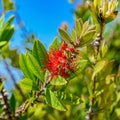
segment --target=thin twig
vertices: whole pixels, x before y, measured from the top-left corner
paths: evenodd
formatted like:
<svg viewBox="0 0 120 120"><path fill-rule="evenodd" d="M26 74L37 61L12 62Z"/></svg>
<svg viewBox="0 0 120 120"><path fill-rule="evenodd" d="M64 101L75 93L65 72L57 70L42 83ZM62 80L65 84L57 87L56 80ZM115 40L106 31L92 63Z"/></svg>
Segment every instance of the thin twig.
<svg viewBox="0 0 120 120"><path fill-rule="evenodd" d="M92 90L90 102L90 107L88 111L87 110L86 120L93 120L94 113L93 108L95 100L94 93L95 95L96 81L96 75L92 80ZM100 49L101 41L103 40L102 36L103 30L104 25L101 23L100 28L100 34L96 37L99 37L99 39L97 39L98 44L96 44L95 49L95 60L94 65L96 65L97 59Z"/></svg>
<svg viewBox="0 0 120 120"><path fill-rule="evenodd" d="M5 113L5 115L0 117L4 117L4 119L6 114L9 120L13 120L14 119L14 115L12 114L10 105L9 104L8 99L5 93L6 91L5 92L4 88L1 88L0 92L2 96L3 102L2 101L3 110ZM0 85L2 85L2 78L0 76Z"/></svg>

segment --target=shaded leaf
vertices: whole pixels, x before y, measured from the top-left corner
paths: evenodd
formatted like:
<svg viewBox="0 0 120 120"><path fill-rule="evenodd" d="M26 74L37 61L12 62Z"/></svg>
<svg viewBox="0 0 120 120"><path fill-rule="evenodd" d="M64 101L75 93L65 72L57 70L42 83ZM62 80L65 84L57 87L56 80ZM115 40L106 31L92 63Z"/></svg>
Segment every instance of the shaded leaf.
<svg viewBox="0 0 120 120"><path fill-rule="evenodd" d="M5 28L3 32L2 30L2 33L0 35L0 41L9 41L13 35L14 33L14 27L13 26L11 27L6 29Z"/></svg>
<svg viewBox="0 0 120 120"><path fill-rule="evenodd" d="M10 99L10 105L12 109L12 110L15 114L16 104L16 100L14 95L13 93Z"/></svg>
<svg viewBox="0 0 120 120"><path fill-rule="evenodd" d="M80 41L80 47L87 46L88 45L94 40L93 37L96 31L94 30L90 30L92 31L88 31L85 35L84 33L84 37L83 35Z"/></svg>
<svg viewBox="0 0 120 120"><path fill-rule="evenodd" d="M62 111L66 111L66 109L62 104L57 97L55 93L48 89L46 89L46 96L45 94L46 98L46 103L52 107L58 110Z"/></svg>

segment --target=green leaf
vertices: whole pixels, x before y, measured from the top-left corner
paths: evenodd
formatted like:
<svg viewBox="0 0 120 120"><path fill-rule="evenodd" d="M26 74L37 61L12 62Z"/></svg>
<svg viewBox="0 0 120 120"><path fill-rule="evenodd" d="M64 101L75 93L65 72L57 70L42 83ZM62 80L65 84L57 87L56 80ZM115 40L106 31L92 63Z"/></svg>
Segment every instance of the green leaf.
<svg viewBox="0 0 120 120"><path fill-rule="evenodd" d="M5 28L8 27L10 27L15 17L13 14L7 21L5 24Z"/></svg>
<svg viewBox="0 0 120 120"><path fill-rule="evenodd" d="M95 76L95 75L101 71L105 66L108 62L104 60L98 62L97 63L94 68L94 72L92 78L93 80Z"/></svg>
<svg viewBox="0 0 120 120"><path fill-rule="evenodd" d="M33 81L31 79L25 78L24 79L20 81L20 88L21 86L22 90L27 91L31 91L32 89Z"/></svg>
<svg viewBox="0 0 120 120"><path fill-rule="evenodd" d="M27 54L26 58L27 56L26 60L27 58L27 62L29 66L29 68L33 74L37 77L42 81L44 80L44 74L43 67L42 69L40 65L33 55L29 54Z"/></svg>
<svg viewBox="0 0 120 120"><path fill-rule="evenodd" d="M58 48L60 44L58 38L59 37L56 37L50 46L49 50L50 48L50 50L54 49L58 49Z"/></svg>
<svg viewBox="0 0 120 120"><path fill-rule="evenodd" d="M76 19L75 26L78 38L81 34L82 32L82 25L83 27L82 19L78 19L77 21Z"/></svg>
<svg viewBox="0 0 120 120"><path fill-rule="evenodd" d="M102 46L102 52L101 50L102 54L102 58L105 57L108 51L108 46L104 44Z"/></svg>
<svg viewBox="0 0 120 120"><path fill-rule="evenodd" d="M6 29L5 28L3 32L2 30L2 33L0 35L0 41L9 41L13 35L14 33L14 27L13 26L11 27Z"/></svg>
<svg viewBox="0 0 120 120"><path fill-rule="evenodd" d="M86 21L83 25L82 35L84 35L88 29L89 25L89 21Z"/></svg>
<svg viewBox="0 0 120 120"><path fill-rule="evenodd" d="M57 76L53 77L53 78L51 82L51 85L63 85L67 84L67 81L65 80L66 79L60 76Z"/></svg>
<svg viewBox="0 0 120 120"><path fill-rule="evenodd" d="M57 95L61 101L62 101L67 104L73 105L77 105L81 103L82 102L80 98L80 97L74 95L68 92L61 92L61 91L57 93Z"/></svg>
<svg viewBox="0 0 120 120"><path fill-rule="evenodd" d="M2 84L0 86L0 92L2 90L4 86L4 82L2 82Z"/></svg>
<svg viewBox="0 0 120 120"><path fill-rule="evenodd" d="M0 18L0 27L1 29L4 24L4 13Z"/></svg>
<svg viewBox="0 0 120 120"><path fill-rule="evenodd" d="M35 78L32 72L28 67L28 62L27 64L26 56L22 54L21 54L19 58L19 60L20 68L21 68L23 72L26 77L31 79L34 80Z"/></svg>
<svg viewBox="0 0 120 120"><path fill-rule="evenodd" d="M45 94L46 98L46 103L52 107L58 110L62 111L66 111L66 109L59 100L56 96L55 93L48 89L46 89L46 96Z"/></svg>
<svg viewBox="0 0 120 120"><path fill-rule="evenodd" d="M35 57L39 64L40 64L41 68L44 68L45 67L45 63L49 62L48 61L47 51L46 50L43 44L38 40L37 39L34 43L33 49L32 53L33 51L33 56Z"/></svg>
<svg viewBox="0 0 120 120"><path fill-rule="evenodd" d="M75 30L73 28L72 33L72 38L76 43L77 39L77 35Z"/></svg>
<svg viewBox="0 0 120 120"><path fill-rule="evenodd" d="M101 78L102 79L103 79L108 75L110 74L113 69L114 65L114 60L113 60L106 62L106 63L104 67L99 74L100 74Z"/></svg>
<svg viewBox="0 0 120 120"><path fill-rule="evenodd" d="M71 42L72 40L71 41L71 36L64 30L60 28L59 27L59 32L62 39L67 42Z"/></svg>
<svg viewBox="0 0 120 120"><path fill-rule="evenodd" d="M97 28L95 27L97 26L93 25L89 27L88 30L88 31L95 30Z"/></svg>
<svg viewBox="0 0 120 120"><path fill-rule="evenodd" d="M14 2L12 2L9 0L2 0L3 8L4 6L4 11L14 10L15 9Z"/></svg>
<svg viewBox="0 0 120 120"><path fill-rule="evenodd" d="M8 21L4 24L3 25L2 27L1 25L0 34L0 41L9 41L11 38L14 32L14 27L11 25L14 19L14 16L11 16Z"/></svg>
<svg viewBox="0 0 120 120"><path fill-rule="evenodd" d="M45 80L46 82L51 74L47 69L45 72L44 78L44 82Z"/></svg>
<svg viewBox="0 0 120 120"><path fill-rule="evenodd" d="M94 30L90 30L92 31L88 31L85 35L84 33L84 37L83 35L80 41L80 47L83 47L88 45L94 40L93 37L96 31Z"/></svg>
<svg viewBox="0 0 120 120"><path fill-rule="evenodd" d="M8 41L1 41L0 44L0 48L1 48L8 43L6 42Z"/></svg>
<svg viewBox="0 0 120 120"><path fill-rule="evenodd" d="M10 105L12 109L12 110L15 114L16 103L16 100L14 95L13 93L10 99Z"/></svg>
<svg viewBox="0 0 120 120"><path fill-rule="evenodd" d="M8 42L4 41L2 41L2 42L6 42L7 44L4 45L1 50L1 55L2 55L6 58L12 59L11 60L11 64L14 68L15 67L19 68L19 60L18 49L16 48L11 50L9 46L10 46ZM0 42L0 43L1 43L1 42Z"/></svg>
<svg viewBox="0 0 120 120"><path fill-rule="evenodd" d="M80 70L81 71L82 71L88 66L89 62L88 60L83 59L81 60L80 60L77 62L79 67L80 67ZM79 70L77 71L76 72L80 71Z"/></svg>

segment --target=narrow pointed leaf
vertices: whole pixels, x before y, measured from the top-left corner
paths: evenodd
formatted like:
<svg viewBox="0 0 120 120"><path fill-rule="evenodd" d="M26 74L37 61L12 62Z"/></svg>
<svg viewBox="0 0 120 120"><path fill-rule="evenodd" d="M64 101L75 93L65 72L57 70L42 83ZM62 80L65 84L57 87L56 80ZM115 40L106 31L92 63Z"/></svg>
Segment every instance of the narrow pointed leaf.
<svg viewBox="0 0 120 120"><path fill-rule="evenodd" d="M75 26L78 38L81 34L82 32L82 19L78 19L77 21L76 19Z"/></svg>
<svg viewBox="0 0 120 120"><path fill-rule="evenodd" d="M14 27L12 25L12 27L5 29L0 35L0 41L9 41L13 35L14 33Z"/></svg>
<svg viewBox="0 0 120 120"><path fill-rule="evenodd" d="M40 64L41 68L44 68L45 66L45 62L46 64L48 60L47 53L47 52L43 44L38 40L36 40L33 47L33 52L32 50L33 54L34 58L35 57L39 64Z"/></svg>
<svg viewBox="0 0 120 120"><path fill-rule="evenodd" d="M77 35L75 30L73 28L72 33L72 38L76 43L77 39Z"/></svg>
<svg viewBox="0 0 120 120"><path fill-rule="evenodd" d="M4 16L3 14L0 18L0 28L3 26L4 22Z"/></svg>
<svg viewBox="0 0 120 120"><path fill-rule="evenodd" d="M26 77L29 78L33 80L35 79L33 74L31 70L28 68L28 64L26 58L26 56L22 54L21 54L19 58L19 61L20 67Z"/></svg>
<svg viewBox="0 0 120 120"><path fill-rule="evenodd" d="M93 38L96 31L94 30L92 30L90 31L85 34L84 33L84 37L83 35L80 41L80 47L86 46L90 44L94 39Z"/></svg>
<svg viewBox="0 0 120 120"><path fill-rule="evenodd" d="M89 26L89 21L87 21L83 24L82 35L86 33Z"/></svg>
<svg viewBox="0 0 120 120"><path fill-rule="evenodd" d="M60 28L59 27L59 32L62 39L67 42L71 42L72 41L70 35L64 30Z"/></svg>
<svg viewBox="0 0 120 120"><path fill-rule="evenodd" d="M59 42L58 37L56 37L50 46L49 50L50 48L50 50L54 49L58 49L60 43Z"/></svg>
<svg viewBox="0 0 120 120"><path fill-rule="evenodd" d="M43 70L38 62L33 55L29 54L27 56L27 62L29 66L29 68L33 74L37 77L42 81L43 81L43 78L44 74Z"/></svg>

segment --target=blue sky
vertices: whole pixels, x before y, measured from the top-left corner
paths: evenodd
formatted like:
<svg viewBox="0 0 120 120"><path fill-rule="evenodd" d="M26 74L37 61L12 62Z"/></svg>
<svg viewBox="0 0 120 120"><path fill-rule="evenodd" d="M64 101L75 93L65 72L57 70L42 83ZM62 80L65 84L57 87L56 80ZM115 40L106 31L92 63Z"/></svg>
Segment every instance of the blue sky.
<svg viewBox="0 0 120 120"><path fill-rule="evenodd" d="M75 8L75 4L71 4L67 1L69 0L28 0L30 1L24 0L20 0L18 1L16 0L16 5L18 8L18 12L22 20L23 20L28 31L33 32L36 34L39 39L43 42L46 47L48 47L53 40L54 38L58 33L58 27L63 23L61 22L66 22L69 24L70 28L72 28L74 23L74 18L73 11ZM17 41L20 41L19 35L18 33L17 36L19 40ZM76 0L76 2L80 1L81 0ZM15 43L13 44L18 44L19 42Z"/></svg>

